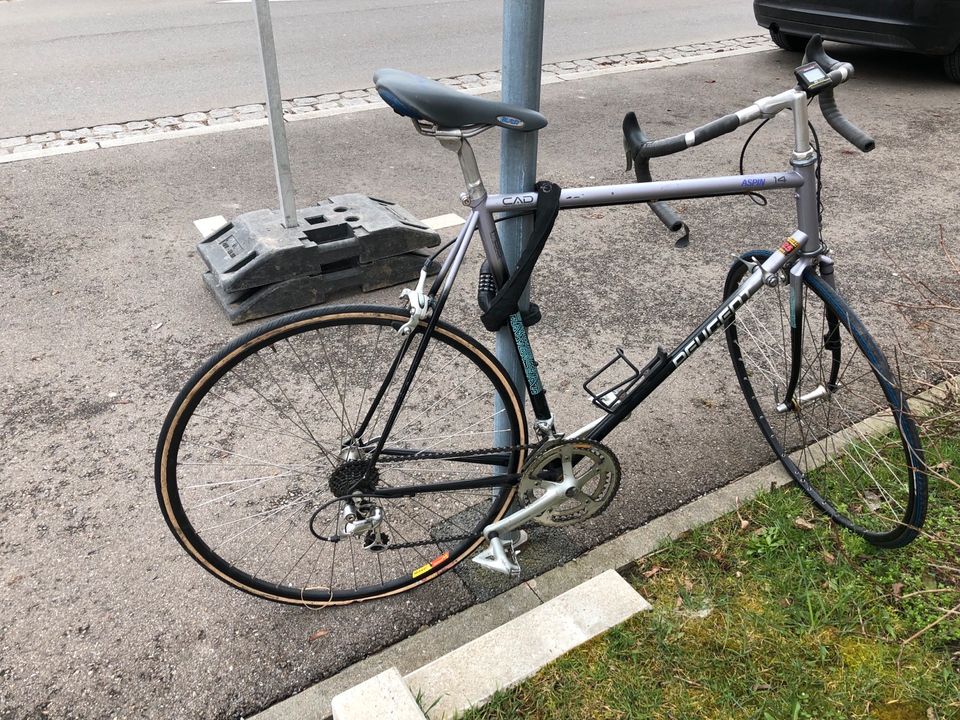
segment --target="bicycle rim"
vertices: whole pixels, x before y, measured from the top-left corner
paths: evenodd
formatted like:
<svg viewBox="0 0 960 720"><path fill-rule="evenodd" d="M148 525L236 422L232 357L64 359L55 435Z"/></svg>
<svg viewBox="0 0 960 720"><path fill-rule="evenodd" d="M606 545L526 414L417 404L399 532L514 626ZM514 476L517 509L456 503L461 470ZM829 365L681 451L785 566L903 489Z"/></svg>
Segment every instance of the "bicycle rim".
<svg viewBox="0 0 960 720"><path fill-rule="evenodd" d="M507 447L504 466L429 458L402 460L384 454L370 475L356 451L343 446L368 413L400 345L395 329L408 318L391 308L347 307L306 311L272 323L231 343L205 364L185 386L171 408L157 444L156 477L159 500L168 525L185 549L208 571L237 588L271 600L317 606L355 602L402 592L436 577L471 553L480 544L482 527L504 515L514 492L513 487L479 488L374 500L384 516L375 533L345 536L345 501L333 499L360 490L372 491L516 472L523 460L526 428L519 402L504 370L488 351L454 327L439 322L386 445L394 452L454 453L472 448ZM368 448L379 437L413 353L410 349L378 406L371 412L363 435ZM503 429L494 433L495 417ZM365 476L368 484L354 487Z"/></svg>
<svg viewBox="0 0 960 720"><path fill-rule="evenodd" d="M790 290L784 274L776 287L765 287L741 309L725 330L737 378L757 423L779 459L812 500L835 521L881 547L903 546L915 538L924 520L927 497L921 443L906 400L881 351L856 315L820 277L808 271L804 278L799 317L802 346L798 365L792 360ZM728 295L750 273L743 262L738 262L729 275L725 291ZM748 262L765 260L770 253L760 251L743 256Z"/></svg>

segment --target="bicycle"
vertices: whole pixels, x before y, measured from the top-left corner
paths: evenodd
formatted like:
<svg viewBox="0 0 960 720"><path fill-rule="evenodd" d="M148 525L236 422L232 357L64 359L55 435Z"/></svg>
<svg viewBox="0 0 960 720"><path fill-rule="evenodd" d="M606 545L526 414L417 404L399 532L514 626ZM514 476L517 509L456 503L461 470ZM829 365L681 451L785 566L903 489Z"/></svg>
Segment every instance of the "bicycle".
<svg viewBox="0 0 960 720"><path fill-rule="evenodd" d="M843 118L832 91L853 76L853 66L830 59L814 37L792 88L681 135L650 142L631 112L624 119L624 146L638 183L564 189L542 182L531 192L487 195L468 139L494 126L529 132L547 125L541 113L469 95L403 71L378 70L375 86L388 105L457 155L467 185L461 199L471 212L457 238L437 252L448 252L428 290L426 266L415 289L404 289L405 308L356 305L312 308L274 320L227 345L200 368L178 394L163 424L156 455L156 486L163 514L176 539L207 571L236 588L273 601L320 607L390 596L434 579L488 543L475 560L490 570L519 575L514 532L527 521L560 526L585 521L606 509L619 487L621 472L615 453L601 441L715 333L723 331L739 385L763 434L789 474L832 520L879 547L901 547L916 538L924 520L927 498L922 448L908 400L866 328L836 290L834 263L820 234L819 143L808 119L808 105L817 97L829 126L864 152L874 141ZM637 367L621 351L582 385L602 414L584 427L562 435L556 428L526 330L540 316L537 306L520 309L519 298L560 210L643 202L673 231L685 227L665 201L683 198L754 193L759 189L796 193L798 229L774 249L743 253L726 276L721 304L678 346ZM648 161L693 147L784 110L793 111L794 147L787 171L654 182ZM472 238L479 233L486 259L480 271L479 298L486 329L509 328L520 358L535 420L532 438L518 393L500 362L481 343L440 318ZM515 268L507 268L495 225L500 218L533 212L530 242Z"/></svg>

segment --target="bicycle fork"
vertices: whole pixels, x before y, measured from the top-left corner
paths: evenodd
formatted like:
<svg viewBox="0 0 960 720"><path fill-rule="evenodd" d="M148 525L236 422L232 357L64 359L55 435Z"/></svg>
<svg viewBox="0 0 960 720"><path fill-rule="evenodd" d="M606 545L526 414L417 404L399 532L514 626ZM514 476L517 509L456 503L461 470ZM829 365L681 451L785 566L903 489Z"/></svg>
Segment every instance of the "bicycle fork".
<svg viewBox="0 0 960 720"><path fill-rule="evenodd" d="M841 354L838 318L829 306L825 306L827 332L822 336L823 348L831 354L830 373L826 385L822 382L810 391L798 394L798 387L801 379L800 374L803 363L804 331L804 300L805 294L804 275L813 262L805 258L793 265L789 270L790 301L789 314L791 330L791 352L789 376L783 400L776 407L777 413L800 412L803 407L829 397L836 390L841 362ZM825 255L819 256L820 276L832 289L835 285L833 260Z"/></svg>

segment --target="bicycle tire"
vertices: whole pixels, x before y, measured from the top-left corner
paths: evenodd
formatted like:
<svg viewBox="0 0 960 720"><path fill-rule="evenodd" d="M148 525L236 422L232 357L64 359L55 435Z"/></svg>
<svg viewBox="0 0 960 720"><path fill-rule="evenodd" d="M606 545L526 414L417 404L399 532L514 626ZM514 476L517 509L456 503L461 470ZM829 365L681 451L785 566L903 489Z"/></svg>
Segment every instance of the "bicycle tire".
<svg viewBox="0 0 960 720"><path fill-rule="evenodd" d="M833 520L879 547L902 547L917 537L926 515L927 487L920 438L905 395L896 383L887 360L859 318L821 276L808 270L803 277L801 334L802 338L801 367L790 403L786 402L791 364L789 285L784 271L775 287L764 287L729 320L724 331L737 379L762 433L787 471L819 508ZM765 250L744 254L729 271L724 291L727 298L752 270L747 264L765 261L771 254Z"/></svg>
<svg viewBox="0 0 960 720"><path fill-rule="evenodd" d="M384 514L378 552L364 548L370 538L346 537L342 530L344 501L330 501L365 476L342 439L361 425L361 411L369 408L401 341L395 330L409 318L392 307L348 306L306 310L274 321L231 342L208 360L188 381L169 410L158 441L155 465L156 491L167 525L185 550L207 571L235 588L272 601L318 607L350 603L397 594L432 580L471 554L482 541L482 527L504 516L515 493L515 487L481 488L376 500ZM454 326L439 321L387 443L406 450L458 451L480 447L511 447L505 472L515 473L524 460L527 428L521 404L505 370L486 348ZM409 462L378 462L368 490L467 477L467 472L495 474L491 466L421 457ZM409 349L368 426L370 434L381 428L414 349ZM506 422L494 440L493 415L501 413Z"/></svg>

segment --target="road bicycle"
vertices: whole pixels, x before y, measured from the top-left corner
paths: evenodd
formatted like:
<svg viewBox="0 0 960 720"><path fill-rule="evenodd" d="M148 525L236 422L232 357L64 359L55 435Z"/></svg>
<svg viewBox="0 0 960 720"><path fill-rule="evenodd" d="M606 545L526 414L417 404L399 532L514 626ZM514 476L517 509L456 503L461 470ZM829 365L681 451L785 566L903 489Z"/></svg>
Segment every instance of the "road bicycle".
<svg viewBox="0 0 960 720"><path fill-rule="evenodd" d="M853 76L853 66L831 59L814 37L796 74L798 85L684 134L648 141L632 112L624 119L624 146L637 183L563 189L543 182L530 192L487 194L468 138L496 126L523 133L541 129L547 121L539 112L464 94L425 78L395 70L378 70L375 86L388 105L457 156L467 185L461 199L470 213L457 238L437 252L447 254L429 288L426 268L400 308L360 305L313 308L271 321L222 348L196 372L176 398L161 430L156 457L156 488L165 519L180 544L210 573L239 589L273 601L319 607L387 597L431 581L471 555L486 569L517 576L517 530L528 521L562 527L594 517L610 504L621 482L621 464L603 440L712 336L722 331L749 409L784 468L831 519L879 547L901 547L917 537L925 516L927 494L921 443L908 403L879 347L836 289L834 263L820 233L819 141L808 119L808 106L816 97L830 127L864 152L874 141L846 120L835 104L834 89ZM646 202L671 230L684 228L667 200L753 193L788 190L796 195L797 230L772 249L745 252L727 273L721 304L673 350L659 349L647 364L635 365L621 350L582 385L601 415L580 429L561 433L552 414L526 329L540 317L537 306L522 307L521 294L560 210ZM653 182L648 161L693 147L786 110L793 111L794 144L788 170ZM508 328L519 355L534 417L532 434L516 387L497 358L477 340L440 318L473 236L479 235L485 256L479 280L479 300L486 329ZM496 229L499 219L533 213L533 228L519 263L508 268Z"/></svg>

